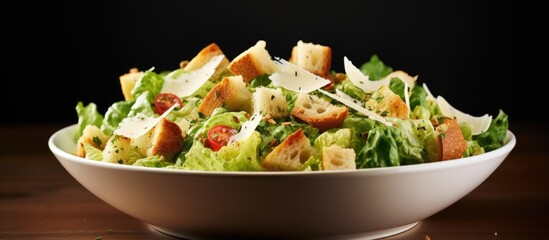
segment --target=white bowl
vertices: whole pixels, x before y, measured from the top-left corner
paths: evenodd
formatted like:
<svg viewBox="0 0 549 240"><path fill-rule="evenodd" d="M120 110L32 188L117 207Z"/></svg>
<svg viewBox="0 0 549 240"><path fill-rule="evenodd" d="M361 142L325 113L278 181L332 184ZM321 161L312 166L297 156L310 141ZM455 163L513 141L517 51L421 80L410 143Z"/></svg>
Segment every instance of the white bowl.
<svg viewBox="0 0 549 240"><path fill-rule="evenodd" d="M71 154L76 148L73 136L77 128L76 124L55 132L50 138L48 144L52 152L67 171L88 190L102 200L123 212L142 221L167 234L190 239L224 237L312 238L364 238L373 239L393 235L412 228L420 221L429 217L451 205L472 191L491 175L515 146L516 138L512 132L508 131L505 144L502 148L480 155L461 159L415 165L346 171L308 172L212 172L149 168L100 162L81 158Z"/></svg>

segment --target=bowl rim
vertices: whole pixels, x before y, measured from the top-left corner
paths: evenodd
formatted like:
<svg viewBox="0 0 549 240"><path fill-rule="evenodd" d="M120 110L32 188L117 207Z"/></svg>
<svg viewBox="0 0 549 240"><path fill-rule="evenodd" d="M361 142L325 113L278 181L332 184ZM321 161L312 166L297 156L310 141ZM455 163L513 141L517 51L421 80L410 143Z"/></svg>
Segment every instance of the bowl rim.
<svg viewBox="0 0 549 240"><path fill-rule="evenodd" d="M502 156L504 157L512 151L516 144L516 136L512 131L508 130L506 136L504 145L497 149L479 155L456 159L434 162L429 162L417 164L385 167L350 170L311 171L216 171L194 170L178 169L156 168L117 164L87 159L74 155L63 150L56 144L56 140L76 129L79 124L73 124L57 130L48 138L48 146L51 152L59 158L59 157L75 163L96 167L120 170L129 171L174 174L191 174L204 175L227 176L279 176L302 175L337 175L342 174L365 173L372 175L383 175L407 172L409 173L441 169L445 169L449 167L455 167L479 163L480 162L489 161Z"/></svg>

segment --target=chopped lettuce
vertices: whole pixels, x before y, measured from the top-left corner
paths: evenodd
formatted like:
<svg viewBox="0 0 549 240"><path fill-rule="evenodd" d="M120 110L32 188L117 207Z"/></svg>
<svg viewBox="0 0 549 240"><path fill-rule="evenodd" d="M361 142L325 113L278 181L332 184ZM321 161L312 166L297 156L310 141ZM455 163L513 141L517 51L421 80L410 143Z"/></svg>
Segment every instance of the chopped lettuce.
<svg viewBox="0 0 549 240"><path fill-rule="evenodd" d="M328 131L324 132L318 136L314 142L314 146L319 152L325 147L331 146L331 145L335 144L341 147L346 148L352 147L351 146L352 134L352 130L349 128L344 128L340 129L332 129Z"/></svg>
<svg viewBox="0 0 549 240"><path fill-rule="evenodd" d="M411 111L408 119L384 118L393 125L391 127L351 110L341 126L321 132L316 128L308 124L297 120L292 116L261 121L249 138L223 147L216 152L204 145L207 133L213 127L219 125L227 125L239 130L253 112L241 111L231 112L223 106L216 108L208 118L197 111L204 98L220 79L210 79L190 96L181 98L184 105L170 112L165 118L176 123L184 133L183 143L179 152L168 160L161 156L144 156L145 153L138 151L139 141L132 139L132 149L125 155L124 164L147 167L215 171L264 171L261 160L290 135L300 128L316 150L302 165L302 171L322 171L321 153L323 148L335 144L344 148L352 148L356 154L356 168L372 168L407 165L441 160L440 135L436 128L443 117L437 102L429 98L423 86L416 84L412 86L409 98ZM176 78L187 71L180 69L156 73L151 67L136 82L131 92L132 100L114 102L103 115L99 113L95 104L91 103L86 106L81 102L77 103L76 108L79 128L75 138L79 138L87 125L97 126L105 135L112 135L124 119L137 116L159 117L154 110L154 98L161 92L165 78ZM472 135L472 124L460 122L461 131L467 144L463 157L476 155L494 150L503 146L509 125L508 116L500 109L498 116L493 119L488 130L480 135ZM368 62L361 65L360 70L372 80L381 80L394 70L389 66L384 64L377 55L372 55ZM357 100L366 101L373 95L357 87L347 78L342 81L338 80L330 91L339 90ZM247 86L249 91L253 93L257 87L275 88L267 73L250 80ZM87 159L102 161L104 152L88 143L83 144ZM388 87L405 101L405 84L398 78L392 78ZM293 110L298 94L281 87L288 106L288 111ZM314 90L311 94L316 94L334 104L342 104Z"/></svg>

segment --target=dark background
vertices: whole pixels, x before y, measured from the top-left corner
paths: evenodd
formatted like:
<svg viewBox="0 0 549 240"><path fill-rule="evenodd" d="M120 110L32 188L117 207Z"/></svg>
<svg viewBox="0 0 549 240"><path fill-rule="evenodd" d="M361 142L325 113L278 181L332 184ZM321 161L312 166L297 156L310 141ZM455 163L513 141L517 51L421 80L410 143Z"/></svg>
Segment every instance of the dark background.
<svg viewBox="0 0 549 240"><path fill-rule="evenodd" d="M20 1L2 9L2 101L7 107L2 112L1 124L11 125L30 124L72 124L77 122L75 107L77 102L95 102L103 114L112 102L123 100L118 77L133 67L145 70L154 67L158 71L177 69L180 60L191 59L202 48L213 42L218 44L228 58L232 59L261 39L267 41L267 48L272 56L288 58L292 47L300 40L332 46L333 54L332 69L343 71L343 56L347 56L356 66L368 60L372 54L378 54L387 65L419 76L419 81L427 83L434 95L442 95L457 108L472 115L497 114L500 108L509 115L511 127L514 121L541 121L545 91L540 86L548 77L541 75L541 36L548 28L542 25L541 5L524 1L292 1L275 1L112 1L108 2L88 1L51 2L47 1Z"/></svg>

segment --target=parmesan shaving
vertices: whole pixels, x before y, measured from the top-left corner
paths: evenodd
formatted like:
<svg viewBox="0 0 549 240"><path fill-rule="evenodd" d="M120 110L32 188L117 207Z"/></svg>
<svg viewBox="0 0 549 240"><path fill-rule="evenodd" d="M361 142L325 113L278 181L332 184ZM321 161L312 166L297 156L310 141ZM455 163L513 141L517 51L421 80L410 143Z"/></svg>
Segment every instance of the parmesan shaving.
<svg viewBox="0 0 549 240"><path fill-rule="evenodd" d="M345 56L344 59L344 66L346 74L350 81L356 86L364 91L364 92L369 93L373 92L379 89L382 85L389 86L390 78L385 78L380 80L374 81L370 80L368 76L364 75L357 67L353 65L351 61Z"/></svg>
<svg viewBox="0 0 549 240"><path fill-rule="evenodd" d="M431 101L435 101L435 97L434 96L430 91L425 83L422 84L424 85L422 85L427 94L426 98L424 99Z"/></svg>
<svg viewBox="0 0 549 240"><path fill-rule="evenodd" d="M460 111L449 104L442 96L437 96L436 101L443 115L447 117L454 118L454 116L459 123L469 123L473 125L471 131L472 135L477 135L487 131L490 126L492 120L492 116L487 114L477 117Z"/></svg>
<svg viewBox="0 0 549 240"><path fill-rule="evenodd" d="M127 118L123 119L119 126L119 128L114 131L114 134L124 136L130 138L136 138L141 136L145 134L153 128L159 123L161 119L166 117L172 110L179 106L179 104L174 104L160 116L156 118L147 116L139 112L135 117Z"/></svg>
<svg viewBox="0 0 549 240"><path fill-rule="evenodd" d="M188 72L184 72L180 74L174 78L168 76L164 79L164 83L162 88L161 93L171 93L176 95L181 98L186 97L191 95L203 85L208 79L212 77L215 72L217 67L225 57L224 55L218 55L213 57L205 65L200 68L193 71Z"/></svg>
<svg viewBox="0 0 549 240"><path fill-rule="evenodd" d="M403 80L404 84L404 92L405 102L407 106L408 112L408 117L409 117L411 112L410 101L409 86L408 82L404 81Z"/></svg>
<svg viewBox="0 0 549 240"><path fill-rule="evenodd" d="M373 112L368 110L356 103L357 102L359 101L355 100L350 100L328 92L323 90L319 89L319 91L328 96L350 107L374 120L378 121L388 126L392 126L392 124L390 123L381 116Z"/></svg>
<svg viewBox="0 0 549 240"><path fill-rule="evenodd" d="M263 117L260 113L254 113L250 118L249 120L244 123L243 124L239 132L229 138L229 144L233 144L240 141L245 140L251 136L251 135L255 130L261 121Z"/></svg>
<svg viewBox="0 0 549 240"><path fill-rule="evenodd" d="M336 89L336 94L341 97L349 101L356 103L361 106L362 106L366 105L361 101L357 100L352 97L348 95L344 92L338 89Z"/></svg>
<svg viewBox="0 0 549 240"><path fill-rule="evenodd" d="M300 67L281 58L275 57L275 63L279 70L268 77L272 82L274 86L281 86L287 89L295 92L304 93L308 93L318 89L330 83L331 81L323 78L312 73Z"/></svg>

